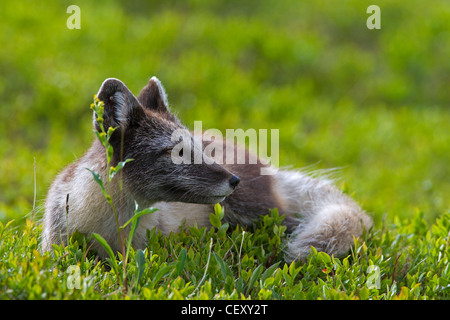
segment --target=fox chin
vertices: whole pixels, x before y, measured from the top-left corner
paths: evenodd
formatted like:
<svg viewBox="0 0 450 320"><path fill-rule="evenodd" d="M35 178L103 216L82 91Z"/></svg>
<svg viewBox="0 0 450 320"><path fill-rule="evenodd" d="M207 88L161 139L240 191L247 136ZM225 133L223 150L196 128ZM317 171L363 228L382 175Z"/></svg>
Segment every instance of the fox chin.
<svg viewBox="0 0 450 320"><path fill-rule="evenodd" d="M117 128L108 140L114 150L110 161L113 166L124 159L134 159L123 167L119 182L118 174L105 186L122 221L128 221L134 214L136 201L140 207L152 206L160 209L154 213L142 216L133 239L133 247L145 248L147 244L146 229L158 228L164 234L177 231L183 225L211 226L209 216L215 203L220 203L225 209L224 221L232 226L238 225L250 225L262 215L266 215L275 207L285 217L284 222L288 232L285 256L286 261L305 260L312 248L340 258L348 253L354 242L354 238L360 236L372 226L372 220L355 201L336 188L331 180L313 176L300 170L283 170L275 168L257 158L255 162L242 164L235 159L226 159L220 164L210 160L210 155L205 154L206 147L218 142L217 146L222 148L225 155L228 148L234 148L234 158L241 150L247 159L253 154L239 146L221 141L200 141L190 133L169 108L167 95L161 83L156 77L152 77L137 97L118 79L110 78L105 80L96 95L104 104L103 129ZM90 148L81 158L66 167L55 179L51 185L46 199L41 246L44 251L51 250L51 245L63 243L67 236L76 231L87 234L98 233L107 241L113 250L120 250L114 214L88 169L97 172L103 181L107 181L108 169L105 148L99 140L95 139ZM181 156L177 147L181 141L173 138L174 133L184 131L182 142L192 151L202 154L203 162L185 161L180 163L173 161L174 154ZM102 131L94 111L93 120L94 131ZM92 244L101 257L106 254L98 243ZM260 174L263 170L273 174ZM192 153L182 157L193 157Z"/></svg>

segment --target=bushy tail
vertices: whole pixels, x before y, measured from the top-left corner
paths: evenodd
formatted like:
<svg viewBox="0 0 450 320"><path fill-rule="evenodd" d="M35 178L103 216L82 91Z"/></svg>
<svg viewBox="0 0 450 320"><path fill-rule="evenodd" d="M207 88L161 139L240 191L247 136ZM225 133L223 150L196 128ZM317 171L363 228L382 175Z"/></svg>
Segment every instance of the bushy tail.
<svg viewBox="0 0 450 320"><path fill-rule="evenodd" d="M359 237L372 226L372 221L356 202L344 194L334 186L330 180L322 178L315 178L301 172L289 171L279 171L276 175L276 180L283 196L286 214L290 216L298 216L298 225L294 227L287 244L286 260L290 261L297 260L305 260L313 246L316 250L325 252L338 258L348 253L354 242L354 237Z"/></svg>

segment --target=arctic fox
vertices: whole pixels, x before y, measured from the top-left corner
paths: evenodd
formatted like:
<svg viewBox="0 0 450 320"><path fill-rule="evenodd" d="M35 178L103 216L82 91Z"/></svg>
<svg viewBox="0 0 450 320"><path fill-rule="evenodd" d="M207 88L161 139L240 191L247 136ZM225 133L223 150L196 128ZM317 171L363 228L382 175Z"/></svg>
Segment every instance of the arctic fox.
<svg viewBox="0 0 450 320"><path fill-rule="evenodd" d="M277 208L280 214L284 215L288 233L285 257L287 261L305 260L313 247L318 250L340 258L348 252L354 243L354 237L358 237L371 227L372 221L356 202L336 188L328 179L314 177L301 171L273 170L273 174L261 174L261 168L271 169L269 165L259 160L252 164L238 164L234 161L225 161L221 164L209 161L175 164L171 156L177 141L173 141L172 135L175 130L186 130L178 118L170 111L166 93L157 77L152 77L137 98L130 91L120 80L112 78L106 79L101 86L97 95L98 99L104 102L103 125L106 131L109 127L117 127L109 141L114 151L110 165L115 165L125 159L134 159L123 167L122 175L116 175L106 187L113 200L121 221L126 222L133 216L136 202L142 208L151 206L160 209L154 213L142 216L133 239L133 246L140 249L146 246L146 229L158 228L164 234L178 231L181 225L210 226L209 216L215 203L220 203L225 209L224 221L232 225L251 225L259 216L268 214L270 209ZM114 214L88 169L97 172L103 180L107 181L107 164L105 148L96 138L91 147L84 156L64 169L55 179L48 192L43 220L42 250L50 250L52 244L64 242L67 236L77 230L82 233L99 233L114 250L120 250ZM190 134L186 140L196 152L204 152L204 146ZM94 111L94 130L101 130ZM100 245L94 244L100 255L102 251ZM119 176L123 186L119 189ZM249 157L249 150L244 153Z"/></svg>

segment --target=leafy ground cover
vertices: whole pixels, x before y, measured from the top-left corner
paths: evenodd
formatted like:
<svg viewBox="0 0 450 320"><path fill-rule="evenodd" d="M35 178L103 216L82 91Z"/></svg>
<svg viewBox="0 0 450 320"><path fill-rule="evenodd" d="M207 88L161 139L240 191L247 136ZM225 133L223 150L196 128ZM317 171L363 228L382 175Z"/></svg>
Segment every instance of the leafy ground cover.
<svg viewBox="0 0 450 320"><path fill-rule="evenodd" d="M366 234L364 239L355 240L355 248L346 258L338 259L314 250L306 262L294 262L289 264L283 261L283 243L285 229L281 223L283 219L275 210L247 231L239 227L232 230L220 221L221 211L220 205L210 217L216 228L187 228L182 232L165 237L153 230L148 232L149 244L145 250L129 251L124 274L124 260L120 252L112 264L111 258L100 261L89 250L87 239L78 234L72 237L69 245L56 247L53 254L38 252L40 225L28 220L23 228L13 227L9 224L0 224L0 299L194 299L333 299L391 300L404 299L448 299L450 295L449 239L450 229L450 213L445 214L430 226L423 218L423 213L417 212L411 221L397 221L393 224L385 225L382 229Z"/></svg>

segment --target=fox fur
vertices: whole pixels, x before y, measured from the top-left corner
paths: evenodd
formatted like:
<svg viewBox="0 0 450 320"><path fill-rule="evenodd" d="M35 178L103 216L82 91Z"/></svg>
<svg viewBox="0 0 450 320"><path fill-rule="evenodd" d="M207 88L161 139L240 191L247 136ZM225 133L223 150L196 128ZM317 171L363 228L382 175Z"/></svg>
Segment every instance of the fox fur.
<svg viewBox="0 0 450 320"><path fill-rule="evenodd" d="M371 227L372 221L357 203L334 186L331 180L315 177L300 170L289 170L274 169L271 175L260 175L260 168L270 166L259 161L255 164L226 164L208 163L194 164L174 164L170 157L174 145L171 136L175 129L186 129L177 117L170 111L166 93L158 78L152 77L137 98L120 80L111 78L104 81L97 95L104 103L104 127L118 127L109 140L114 149L111 166L125 159L134 159L123 167L122 175L116 175L106 187L113 200L121 222L127 221L134 215L135 201L143 208L151 206L160 209L154 213L142 216L133 239L133 247L146 248L146 229L158 228L164 234L178 231L181 225L210 226L209 216L215 203L220 203L225 209L224 221L232 225L251 225L259 216L268 214L270 209L276 208L285 218L288 234L285 256L287 261L305 260L312 247L340 258L348 252L354 243L354 237L359 237ZM43 220L42 250L51 250L51 245L63 243L67 236L77 230L83 234L99 233L114 250L120 250L114 215L111 208L87 168L98 173L103 181L107 181L107 165L105 149L99 140L95 139L91 147L84 156L65 168L55 179L48 192ZM195 137L190 136L192 147L202 149L207 143L200 144ZM100 245L93 243L100 256L105 254ZM94 130L100 130L96 117L94 111ZM119 188L119 176L123 183L123 189Z"/></svg>

